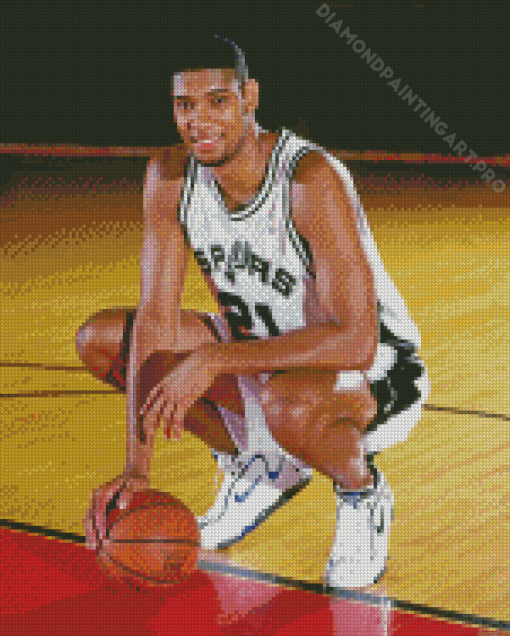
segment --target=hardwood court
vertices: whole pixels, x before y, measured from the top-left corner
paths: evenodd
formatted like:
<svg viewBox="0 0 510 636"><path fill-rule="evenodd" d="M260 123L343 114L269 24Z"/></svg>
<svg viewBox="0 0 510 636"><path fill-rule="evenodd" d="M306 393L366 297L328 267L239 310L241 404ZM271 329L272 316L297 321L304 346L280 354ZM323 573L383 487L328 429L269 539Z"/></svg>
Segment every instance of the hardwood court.
<svg viewBox="0 0 510 636"><path fill-rule="evenodd" d="M498 195L486 188L473 195L467 190L389 194L361 194L371 228L388 271L398 287L422 333L421 355L428 367L432 390L421 421L405 444L395 446L377 457L376 463L384 471L396 497L388 572L373 591L401 600L501 620L510 620L508 588L510 475L509 335L510 279L508 264L510 187ZM74 332L91 314L110 306L136 306L139 295L139 252L141 245L142 191L24 195L3 209L0 304L2 331L0 358L2 367L0 391L2 464L0 476L0 518L83 535L82 523L92 489L123 471L125 456L125 396L85 373L74 348ZM223 559L246 568L310 582L320 582L334 533L335 501L330 480L316 472L310 485L254 532L228 550ZM187 432L179 443L165 441L161 433L156 441L151 486L181 498L196 514L202 514L216 498L216 467L207 447ZM212 311L216 310L194 263L190 263L183 307Z"/></svg>

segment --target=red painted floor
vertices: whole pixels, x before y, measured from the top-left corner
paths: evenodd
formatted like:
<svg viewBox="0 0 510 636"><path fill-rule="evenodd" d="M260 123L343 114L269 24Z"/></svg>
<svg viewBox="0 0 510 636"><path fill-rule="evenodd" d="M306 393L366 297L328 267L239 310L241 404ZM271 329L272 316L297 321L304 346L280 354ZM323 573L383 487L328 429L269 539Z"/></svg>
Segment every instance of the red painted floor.
<svg viewBox="0 0 510 636"><path fill-rule="evenodd" d="M258 573L246 572L203 562L186 582L173 587L142 589L112 581L100 570L93 554L84 548L84 538L55 532L56 538L31 533L25 528L12 529L0 528L2 579L0 601L0 634L7 636L224 636L476 636L510 633L489 628L498 625L478 617L455 617L431 608L417 608L399 601L345 591L327 594L317 585L279 580Z"/></svg>

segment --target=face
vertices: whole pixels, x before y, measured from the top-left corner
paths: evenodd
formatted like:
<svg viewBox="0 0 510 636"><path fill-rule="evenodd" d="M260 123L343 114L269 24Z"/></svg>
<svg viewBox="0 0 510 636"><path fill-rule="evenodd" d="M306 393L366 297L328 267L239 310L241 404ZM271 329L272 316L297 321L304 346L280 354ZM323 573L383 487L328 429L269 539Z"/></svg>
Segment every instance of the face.
<svg viewBox="0 0 510 636"><path fill-rule="evenodd" d="M229 69L205 69L174 74L173 82L174 117L181 137L190 152L206 165L220 165L238 150L248 132L248 123L255 109L253 80L249 80L242 95L235 77L234 71Z"/></svg>

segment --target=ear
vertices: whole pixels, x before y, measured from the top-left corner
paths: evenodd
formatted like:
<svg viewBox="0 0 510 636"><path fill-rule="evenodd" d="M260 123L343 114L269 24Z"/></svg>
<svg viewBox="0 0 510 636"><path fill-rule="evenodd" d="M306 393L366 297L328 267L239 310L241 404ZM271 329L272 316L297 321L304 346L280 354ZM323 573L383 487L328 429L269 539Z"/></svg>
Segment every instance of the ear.
<svg viewBox="0 0 510 636"><path fill-rule="evenodd" d="M244 86L244 98L247 112L254 112L258 109L259 103L259 85L257 81L251 78L249 78Z"/></svg>

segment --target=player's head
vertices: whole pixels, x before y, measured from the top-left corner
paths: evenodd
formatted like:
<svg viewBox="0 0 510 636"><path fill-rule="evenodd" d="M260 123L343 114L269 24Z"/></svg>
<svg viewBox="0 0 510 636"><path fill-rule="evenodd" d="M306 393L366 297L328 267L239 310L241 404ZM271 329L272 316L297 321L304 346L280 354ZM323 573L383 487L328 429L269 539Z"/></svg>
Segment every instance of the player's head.
<svg viewBox="0 0 510 636"><path fill-rule="evenodd" d="M248 77L248 70L243 52L235 43L218 35L206 41L201 40L179 50L179 60L174 60L172 83L172 96L174 104L174 116L181 138L191 152L202 162L209 165L220 165L235 153L255 122L254 114L258 104L258 83ZM203 143L207 140L213 140L211 144Z"/></svg>

